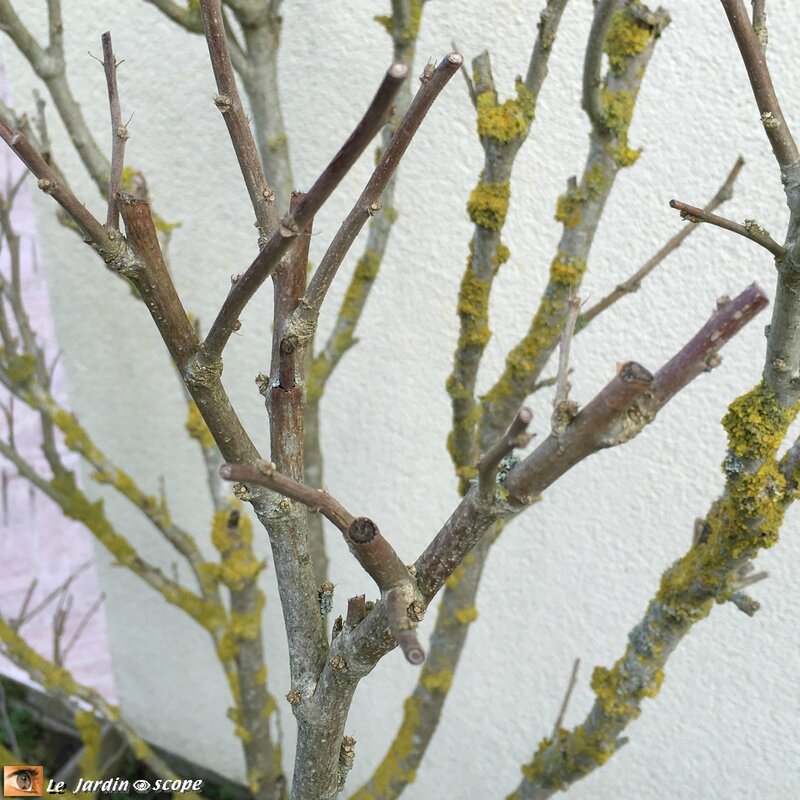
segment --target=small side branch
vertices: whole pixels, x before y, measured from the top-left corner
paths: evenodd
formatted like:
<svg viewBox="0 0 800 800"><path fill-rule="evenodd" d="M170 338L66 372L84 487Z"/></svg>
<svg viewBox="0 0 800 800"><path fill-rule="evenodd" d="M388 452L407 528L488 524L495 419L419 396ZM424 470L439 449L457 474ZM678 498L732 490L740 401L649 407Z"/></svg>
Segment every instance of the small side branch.
<svg viewBox="0 0 800 800"><path fill-rule="evenodd" d="M552 417L552 425L554 432L558 433L564 431L578 411L577 403L569 400L569 392L571 388L569 381L569 362L571 345L580 308L580 297L572 291L567 299L568 311L561 337L558 367Z"/></svg>
<svg viewBox="0 0 800 800"><path fill-rule="evenodd" d="M340 149L292 214L288 214L240 279L233 285L212 326L204 344L204 355L212 360L220 355L233 331L240 315L247 303L275 268L296 237L316 214L380 129L390 111L394 97L407 76L408 67L400 62L390 67L369 107L349 138Z"/></svg>
<svg viewBox="0 0 800 800"><path fill-rule="evenodd" d="M782 111L766 61L766 57L763 45L747 13L743 0L721 0L724 9L741 54L761 116L763 126L779 165L784 168L797 164L800 159L800 153Z"/></svg>
<svg viewBox="0 0 800 800"><path fill-rule="evenodd" d="M210 57L218 91L215 103L223 115L256 218L262 245L278 226L278 220L274 206L275 192L268 184L264 174L258 150L243 106L238 92L225 29L225 20L220 0L199 0Z"/></svg>
<svg viewBox="0 0 800 800"><path fill-rule="evenodd" d="M538 24L538 35L533 49L524 83L533 96L537 98L548 72L548 62L562 15L568 0L547 0L547 4L541 12Z"/></svg>
<svg viewBox="0 0 800 800"><path fill-rule="evenodd" d="M408 661L414 665L424 661L424 651L418 641L408 611L416 596L415 586L407 568L373 521L365 517L355 517L327 492L309 487L277 471L274 464L262 460L254 467L238 464L225 464L220 469L221 476L226 480L264 486L321 513L341 531L351 551L364 569L375 581L384 599L394 610L389 616L390 629L400 645Z"/></svg>
<svg viewBox="0 0 800 800"><path fill-rule="evenodd" d="M421 86L396 130L361 195L338 230L313 276L304 298L294 315L291 325L295 332L302 331L309 335L314 329L325 297L341 264L359 233L370 217L379 212L381 207L378 201L426 115L443 88L464 62L460 53L450 53L429 76L423 75Z"/></svg>
<svg viewBox="0 0 800 800"><path fill-rule="evenodd" d="M263 460L257 462L258 468L240 464L223 464L219 471L223 479L240 483L261 485L303 504L313 511L321 513L345 534L355 517L324 490L311 488L278 472L271 462Z"/></svg>
<svg viewBox="0 0 800 800"><path fill-rule="evenodd" d="M766 51L768 44L768 35L766 5L766 0L752 0L752 24L764 51Z"/></svg>
<svg viewBox="0 0 800 800"><path fill-rule="evenodd" d="M516 449L526 447L532 438L532 434L528 433L527 429L533 418L533 412L527 407L522 406L519 410L505 434L483 455L478 464L479 484L481 494L488 499L495 493L498 470L502 461Z"/></svg>
<svg viewBox="0 0 800 800"><path fill-rule="evenodd" d="M693 224L688 224L672 237L629 278L619 285L607 295L578 316L576 332L582 331L593 319L616 303L619 299L638 290L643 280L688 238L698 227ZM734 184L745 163L741 155L716 194L702 210L709 214L732 198Z"/></svg>
<svg viewBox="0 0 800 800"><path fill-rule="evenodd" d="M779 260L783 259L787 252L783 246L774 241L770 235L753 220L746 220L744 224L741 224L680 201L674 199L669 202L671 207L680 211L681 218L694 223L705 222L740 235L762 246L775 256Z"/></svg>
<svg viewBox="0 0 800 800"><path fill-rule="evenodd" d="M111 172L108 188L108 200L107 227L111 230L119 230L119 212L117 204L117 195L122 189L125 144L129 137L127 126L122 123L120 101L117 80L117 64L113 50L110 32L105 32L102 36L103 64L106 79L111 120L112 138Z"/></svg>
<svg viewBox="0 0 800 800"><path fill-rule="evenodd" d="M607 124L601 96L601 88L602 84L601 71L604 47L612 16L619 0L599 0L596 6L585 55L583 75L582 104L595 130L603 130Z"/></svg>
<svg viewBox="0 0 800 800"><path fill-rule="evenodd" d="M576 685L580 666L580 659L576 658L574 662L569 682L558 715L554 724L552 739L556 740L562 727L564 718L573 692Z"/></svg>
<svg viewBox="0 0 800 800"><path fill-rule="evenodd" d="M120 247L114 245L112 236L77 198L63 180L30 143L24 135L11 129L4 120L0 119L0 136L37 179L39 189L52 196L56 201L75 222L91 243L103 254L115 253Z"/></svg>

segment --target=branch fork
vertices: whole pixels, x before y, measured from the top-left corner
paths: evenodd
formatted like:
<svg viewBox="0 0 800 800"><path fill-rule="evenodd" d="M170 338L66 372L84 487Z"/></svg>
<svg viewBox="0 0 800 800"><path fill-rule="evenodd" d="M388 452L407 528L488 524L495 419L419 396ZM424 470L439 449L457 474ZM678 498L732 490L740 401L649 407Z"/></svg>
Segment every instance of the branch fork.
<svg viewBox="0 0 800 800"><path fill-rule="evenodd" d="M254 467L241 464L225 464L220 467L220 474L225 480L264 486L321 513L341 531L350 550L364 569L375 581L386 604L389 629L409 662L417 666L424 661L425 654L415 632L419 612L414 603L420 599L415 580L390 543L380 532L377 525L367 517L355 517L326 491L312 488L279 472L274 463L264 460L257 460Z"/></svg>

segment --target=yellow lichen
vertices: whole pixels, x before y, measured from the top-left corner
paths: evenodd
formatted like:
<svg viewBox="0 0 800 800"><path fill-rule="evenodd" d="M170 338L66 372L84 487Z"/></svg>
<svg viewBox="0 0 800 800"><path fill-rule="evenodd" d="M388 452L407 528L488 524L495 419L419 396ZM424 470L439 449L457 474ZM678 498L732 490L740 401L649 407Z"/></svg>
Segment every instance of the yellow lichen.
<svg viewBox="0 0 800 800"><path fill-rule="evenodd" d="M265 565L263 561L258 560L250 549L237 549L228 553L223 559L219 572L221 582L233 590L240 590L249 584L254 582L260 572L264 569Z"/></svg>
<svg viewBox="0 0 800 800"><path fill-rule="evenodd" d="M74 716L75 725L83 745L83 750L80 760L80 775L86 779L95 779L99 778L100 762L100 751L101 725L91 711L77 711Z"/></svg>
<svg viewBox="0 0 800 800"><path fill-rule="evenodd" d="M608 56L610 69L616 74L622 74L629 60L644 51L649 44L653 35L652 28L643 20L633 15L626 9L620 9L613 14L605 44L605 51Z"/></svg>
<svg viewBox="0 0 800 800"><path fill-rule="evenodd" d="M452 685L454 674L452 669L446 668L435 672L428 672L425 669L420 677L420 684L426 689L433 692L447 693Z"/></svg>
<svg viewBox="0 0 800 800"><path fill-rule="evenodd" d="M729 449L743 459L761 459L776 451L782 442L789 422L796 415L796 408L784 408L777 403L775 392L762 381L749 392L735 400L730 406L723 420L723 425L729 437Z"/></svg>
<svg viewBox="0 0 800 800"><path fill-rule="evenodd" d="M616 92L606 86L601 93L603 112L606 126L614 138L614 143L608 145L609 153L620 167L627 167L635 163L642 151L628 147L628 131L632 118L635 101L635 96L630 90L622 89Z"/></svg>
<svg viewBox="0 0 800 800"><path fill-rule="evenodd" d="M74 415L62 409L56 409L52 415L53 422L64 436L64 442L69 449L82 455L91 462L104 461L102 454L96 447L87 432L80 424Z"/></svg>
<svg viewBox="0 0 800 800"><path fill-rule="evenodd" d="M454 616L458 623L462 625L468 625L473 622L478 618L478 610L473 606L458 609L458 610L454 612Z"/></svg>
<svg viewBox="0 0 800 800"><path fill-rule="evenodd" d="M414 755L416 746L415 742L420 723L420 700L413 695L405 700L403 720L388 752L374 772L369 784L362 787L351 796L350 800L372 800L396 793L397 789L414 782L417 770L406 766L406 761Z"/></svg>
<svg viewBox="0 0 800 800"><path fill-rule="evenodd" d="M34 356L28 353L6 353L4 348L0 348L0 355L5 361L5 370L11 382L20 387L25 387L31 380L34 376L36 371L36 360Z"/></svg>
<svg viewBox="0 0 800 800"><path fill-rule="evenodd" d="M510 185L508 181L497 183L488 183L480 181L471 192L467 205L467 210L470 218L475 224L490 230L500 230L504 224L508 209L510 196Z"/></svg>
<svg viewBox="0 0 800 800"><path fill-rule="evenodd" d="M493 91L480 92L476 98L477 114L477 128L479 136L503 143L524 139L527 135L535 114L535 99L522 81L517 81L516 86L517 97L499 104Z"/></svg>
<svg viewBox="0 0 800 800"><path fill-rule="evenodd" d="M355 343L354 331L372 286L379 272L381 264L381 254L368 249L358 261L338 313L338 320L331 342L331 349L334 357L340 357ZM319 401L326 381L333 368L333 363L327 354L323 353L315 359L307 374L306 389L308 403L315 403Z"/></svg>
<svg viewBox="0 0 800 800"><path fill-rule="evenodd" d="M188 414L185 426L190 436L198 442L204 450L209 450L214 447L214 439L203 418L195 402L193 400L188 403Z"/></svg>

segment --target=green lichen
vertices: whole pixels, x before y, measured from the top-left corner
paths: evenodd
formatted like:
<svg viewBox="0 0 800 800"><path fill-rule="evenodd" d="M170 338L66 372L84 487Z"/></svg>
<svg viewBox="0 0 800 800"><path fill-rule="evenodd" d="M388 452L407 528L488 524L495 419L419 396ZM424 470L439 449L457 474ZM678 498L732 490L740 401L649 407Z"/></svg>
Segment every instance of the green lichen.
<svg viewBox="0 0 800 800"><path fill-rule="evenodd" d="M479 93L476 99L477 113L477 128L479 136L503 144L518 140L523 140L527 135L535 115L535 99L522 81L516 81L516 98L507 100L499 105L495 95L491 90Z"/></svg>
<svg viewBox="0 0 800 800"><path fill-rule="evenodd" d="M489 230L498 231L502 228L505 221L509 205L510 195L510 182L490 183L480 181L471 192L467 205L467 212L473 223Z"/></svg>
<svg viewBox="0 0 800 800"><path fill-rule="evenodd" d="M653 36L653 30L645 21L631 14L627 9L623 8L613 14L605 44L605 51L608 56L611 71L618 75L622 74L630 59L645 51Z"/></svg>

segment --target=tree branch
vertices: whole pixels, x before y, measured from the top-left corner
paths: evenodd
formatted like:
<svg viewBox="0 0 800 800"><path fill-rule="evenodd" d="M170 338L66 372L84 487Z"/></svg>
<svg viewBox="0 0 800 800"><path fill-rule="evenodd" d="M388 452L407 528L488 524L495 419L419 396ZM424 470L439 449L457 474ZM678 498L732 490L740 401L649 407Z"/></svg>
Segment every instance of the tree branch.
<svg viewBox="0 0 800 800"><path fill-rule="evenodd" d="M768 43L768 35L766 5L766 0L751 0L752 10L752 24L760 42L763 50L766 51Z"/></svg>
<svg viewBox="0 0 800 800"><path fill-rule="evenodd" d="M601 71L604 49L613 14L620 4L618 0L598 0L595 8L593 20L585 53L582 90L582 106L590 120L593 128L599 131L604 130L607 124L607 119L602 100L601 90L602 84Z"/></svg>
<svg viewBox="0 0 800 800"><path fill-rule="evenodd" d="M93 246L105 257L118 255L120 247L113 233L106 230L103 226L76 197L55 171L21 133L13 131L4 120L0 119L0 136L34 175L38 180L38 187L47 194L51 195L75 222Z"/></svg>
<svg viewBox="0 0 800 800"><path fill-rule="evenodd" d="M618 44L634 34L641 43L633 51L614 49L601 93L609 125L602 130L592 128L587 162L580 183L574 177L568 181L567 192L558 199L555 218L562 223L563 229L556 254L551 263L548 282L527 333L507 355L503 373L483 397L482 414L478 431L479 447L485 447L496 438L528 395L539 382L541 374L558 344L566 317L566 300L570 292L579 289L585 273L592 243L606 203L619 170L635 163L639 153L629 146L628 134L636 99L656 42L670 19L665 11L648 12L643 5L625 5L613 15L606 43Z"/></svg>
<svg viewBox="0 0 800 800"><path fill-rule="evenodd" d="M570 369L569 365L570 349L581 304L579 296L573 293L569 295L567 302L568 310L564 326L562 331L559 352L559 361L554 394L552 420L552 428L555 433L563 432L577 413L578 408L577 403L569 400L570 385L569 380Z"/></svg>
<svg viewBox="0 0 800 800"><path fill-rule="evenodd" d="M408 69L404 64L394 64L386 74L372 102L354 131L306 195L294 213L286 216L259 254L239 280L233 285L216 318L203 345L205 361L213 361L219 357L245 305L274 269L295 238L315 215L382 126L391 107L392 100L407 75Z"/></svg>
<svg viewBox="0 0 800 800"><path fill-rule="evenodd" d="M549 58L563 12L569 0L547 0L546 6L541 12L538 24L538 33L531 56L524 82L527 89L536 99L548 74Z"/></svg>
<svg viewBox="0 0 800 800"><path fill-rule="evenodd" d="M121 734L137 757L156 774L167 780L182 780L161 758L157 756L132 726L121 717L119 708L110 704L94 689L78 683L66 668L57 666L41 656L28 645L8 623L0 614L0 649L7 658L28 674L31 679L63 702L77 713L85 703ZM185 796L194 800L203 800L202 795L189 791Z"/></svg>
<svg viewBox="0 0 800 800"><path fill-rule="evenodd" d="M478 464L478 474L480 490L484 498L488 499L493 496L497 488L497 477L501 462L517 448L521 449L527 446L534 436L526 431L533 418L533 413L528 407L521 407L505 434L482 456Z"/></svg>
<svg viewBox="0 0 800 800"><path fill-rule="evenodd" d="M112 140L111 172L108 187L108 202L107 227L111 230L119 230L119 211L117 205L117 195L122 189L125 144L129 135L126 126L122 123L120 102L116 75L117 63L113 51L110 32L105 32L102 37L103 63L107 86L111 120Z"/></svg>
<svg viewBox="0 0 800 800"><path fill-rule="evenodd" d="M679 211L682 219L694 223L705 222L715 226L738 234L762 246L775 256L779 260L783 259L787 252L785 248L774 241L770 235L753 220L746 220L744 225L680 201L672 199L669 206Z"/></svg>
<svg viewBox="0 0 800 800"><path fill-rule="evenodd" d="M423 75L422 84L382 155L380 160L360 196L335 235L312 278L303 300L293 315L288 334L289 338L309 339L316 326L322 304L340 266L362 228L371 217L380 211L380 198L428 111L444 87L463 62L461 54L451 53L438 66L431 76Z"/></svg>
<svg viewBox="0 0 800 800"><path fill-rule="evenodd" d="M199 0L210 57L218 91L215 103L223 115L255 215L262 246L278 228L278 220L274 206L275 192L268 184L264 175L260 157L239 95L233 70L220 0Z"/></svg>
<svg viewBox="0 0 800 800"><path fill-rule="evenodd" d="M680 231L672 237L628 279L619 285L607 295L579 315L576 326L576 333L580 332L597 316L613 305L620 299L628 294L638 291L642 281L691 235L698 227L691 223L682 227ZM702 210L708 214L714 211L725 202L732 198L734 183L744 165L744 159L740 156L723 184L715 195Z"/></svg>
<svg viewBox="0 0 800 800"><path fill-rule="evenodd" d="M800 153L783 114L766 62L765 51L746 11L743 0L721 0L724 9L742 57L761 116L763 126L779 165L783 169L797 164L800 159Z"/></svg>
<svg viewBox="0 0 800 800"><path fill-rule="evenodd" d="M255 468L244 465L226 464L220 468L220 473L225 480L264 486L305 505L313 511L320 512L342 531L351 551L367 573L373 578L392 609L389 615L389 624L408 661L414 665L424 661L424 652L416 637L407 610L416 597L415 587L407 569L390 544L381 534L374 522L364 517L355 517L327 492L309 487L277 471L274 464L262 460Z"/></svg>

